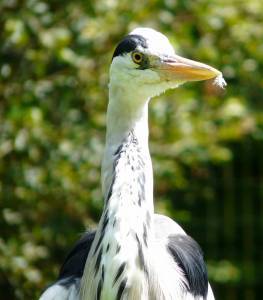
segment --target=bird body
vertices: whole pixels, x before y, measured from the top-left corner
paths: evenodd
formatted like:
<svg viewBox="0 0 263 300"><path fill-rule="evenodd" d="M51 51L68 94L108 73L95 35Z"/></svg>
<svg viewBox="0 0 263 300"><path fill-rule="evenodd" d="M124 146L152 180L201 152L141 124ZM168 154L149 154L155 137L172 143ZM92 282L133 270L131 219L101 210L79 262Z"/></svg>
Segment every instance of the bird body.
<svg viewBox="0 0 263 300"><path fill-rule="evenodd" d="M109 99L107 114L107 124L106 143L102 167L102 189L104 196L104 209L96 232L88 233L76 244L62 267L58 281L44 292L40 299L113 300L117 299L138 300L210 300L214 299L212 291L208 283L206 269L201 250L197 243L187 235L180 226L167 217L154 214L152 165L148 144L148 105L151 98L167 90L190 80L199 80L223 76L220 72L209 66L182 58L176 55L167 38L160 33L148 28L138 28L122 40L115 50L110 70Z"/></svg>

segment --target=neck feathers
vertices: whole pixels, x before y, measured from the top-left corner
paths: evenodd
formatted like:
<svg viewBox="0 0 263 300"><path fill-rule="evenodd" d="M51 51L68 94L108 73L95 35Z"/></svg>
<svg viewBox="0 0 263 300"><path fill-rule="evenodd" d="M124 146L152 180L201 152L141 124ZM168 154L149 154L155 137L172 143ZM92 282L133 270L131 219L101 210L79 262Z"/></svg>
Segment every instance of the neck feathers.
<svg viewBox="0 0 263 300"><path fill-rule="evenodd" d="M146 104L141 107L138 110L123 106L120 101L120 105L115 98L109 102L107 117L107 125L106 142L102 166L101 178L102 182L102 191L104 195L104 198L107 198L110 187L113 181L113 176L115 173L115 168L117 164L121 165L120 157L124 158L122 154L130 152L127 158L127 163L131 163L132 158L136 160L141 158L135 156L136 151L140 151L143 159L148 169L145 171L149 172L149 176L152 177L152 169L150 156L148 146L148 105ZM130 169L125 164L122 169L118 168L122 173L122 175L126 173L126 168L129 173Z"/></svg>
<svg viewBox="0 0 263 300"><path fill-rule="evenodd" d="M88 294L90 299L96 299L95 291L99 292L101 299L120 299L122 295L134 295L134 299L139 299L144 293L148 293L147 285L148 279L148 269L147 252L148 246L151 242L151 227L153 211L152 182L152 174L151 163L149 153L142 148L138 139L132 129L123 141L114 151L111 159L112 169L111 182L105 194L105 201L103 214L86 264L82 281L81 296L83 300Z"/></svg>
<svg viewBox="0 0 263 300"><path fill-rule="evenodd" d="M104 196L104 209L85 267L81 285L81 299L120 299L125 296L129 299L138 299L142 297L147 300L148 265L147 254L152 237L153 192L152 166L148 146L148 102L135 96L130 93L126 95L120 87L114 90L111 83L110 88L110 99L107 114L107 123L106 144L102 167L102 189Z"/></svg>
<svg viewBox="0 0 263 300"><path fill-rule="evenodd" d="M132 129L124 140L117 148L113 155L113 159L112 180L105 198L106 202L106 206L110 207L114 210L118 206L124 206L126 210L129 206L141 207L145 204L150 210L152 199L152 174L150 157L148 151L144 152L144 147L141 147L139 141L135 135L134 131Z"/></svg>

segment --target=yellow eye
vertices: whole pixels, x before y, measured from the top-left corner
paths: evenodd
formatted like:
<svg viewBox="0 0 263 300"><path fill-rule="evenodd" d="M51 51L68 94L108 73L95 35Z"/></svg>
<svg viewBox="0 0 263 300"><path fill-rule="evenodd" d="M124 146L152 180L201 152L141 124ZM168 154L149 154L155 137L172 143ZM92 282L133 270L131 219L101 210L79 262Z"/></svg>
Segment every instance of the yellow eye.
<svg viewBox="0 0 263 300"><path fill-rule="evenodd" d="M136 64L140 64L141 63L143 59L143 55L139 52L133 52L132 54L132 58L133 60Z"/></svg>

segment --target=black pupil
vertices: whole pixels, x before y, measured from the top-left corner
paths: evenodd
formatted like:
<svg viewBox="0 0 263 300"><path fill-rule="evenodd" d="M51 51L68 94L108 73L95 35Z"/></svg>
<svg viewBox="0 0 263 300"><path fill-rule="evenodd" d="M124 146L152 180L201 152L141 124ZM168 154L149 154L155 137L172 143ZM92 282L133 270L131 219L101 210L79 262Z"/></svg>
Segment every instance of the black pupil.
<svg viewBox="0 0 263 300"><path fill-rule="evenodd" d="M135 59L136 61L140 61L141 59L141 55L139 54L135 54Z"/></svg>

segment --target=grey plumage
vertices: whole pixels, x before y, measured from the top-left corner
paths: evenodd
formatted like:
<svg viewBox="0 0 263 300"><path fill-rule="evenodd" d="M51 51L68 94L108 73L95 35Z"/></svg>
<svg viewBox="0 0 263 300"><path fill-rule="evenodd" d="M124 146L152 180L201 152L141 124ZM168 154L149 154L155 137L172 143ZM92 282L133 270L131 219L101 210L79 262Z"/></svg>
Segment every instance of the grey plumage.
<svg viewBox="0 0 263 300"><path fill-rule="evenodd" d="M167 217L156 214L154 215L155 233L156 240L167 238L167 248L174 260L182 269L187 279L187 284L185 288L192 294L195 296L201 296L205 298L207 294L208 287L207 272L201 248L192 238L184 234L183 230L170 219ZM95 236L95 231L85 233L72 249L69 253L64 263L61 268L59 276L59 285L66 287L76 284L76 281L82 277L86 260ZM120 267L117 274L116 274L113 282L115 283L124 270L125 264L123 263ZM175 230L179 233L171 235L170 232Z"/></svg>
<svg viewBox="0 0 263 300"><path fill-rule="evenodd" d="M84 234L81 238L74 246L67 256L60 270L58 280L64 279L66 278L70 278L74 281L74 278L81 278L84 268L88 253L89 253L91 246L95 236L96 231L92 231Z"/></svg>
<svg viewBox="0 0 263 300"><path fill-rule="evenodd" d="M169 235L168 240L167 248L173 257L174 260L179 266L183 271L187 280L187 290L195 296L201 296L205 299L207 295L208 289L208 282L207 271L202 252L200 246L190 236L186 235L180 235Z"/></svg>

